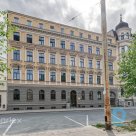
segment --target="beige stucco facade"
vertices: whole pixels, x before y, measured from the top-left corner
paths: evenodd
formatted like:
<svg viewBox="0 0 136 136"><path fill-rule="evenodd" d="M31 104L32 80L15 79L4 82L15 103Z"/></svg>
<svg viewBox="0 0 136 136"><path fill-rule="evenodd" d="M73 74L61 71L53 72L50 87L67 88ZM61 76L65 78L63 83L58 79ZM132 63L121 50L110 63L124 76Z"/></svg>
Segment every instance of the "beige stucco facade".
<svg viewBox="0 0 136 136"><path fill-rule="evenodd" d="M15 47L20 53L20 59L15 61L14 56L14 52L8 53L8 66L12 72L8 74L8 106L11 110L20 108L18 107L26 105L26 107L23 107L25 110L28 105L30 107L40 104L44 105L43 103L25 102L15 101L13 98L13 93L15 89L21 90L24 86L25 90L35 87L38 89L43 88L50 88L51 90L55 88L59 88L65 90L65 88L69 89L69 94L74 89L78 95L77 101L81 100L81 90L86 90L85 93L87 92L89 96L89 91L91 90L98 92L97 90L101 90L101 94L103 98L103 88L104 84L102 46L102 38L101 34L84 30L77 28L41 19L18 13L9 11L8 17L12 24L18 27L17 31L19 34L19 41L14 40L14 35L9 40L9 47ZM117 103L117 97L119 88L119 84L115 76L114 76L117 70L117 66L119 50L118 43L114 36L108 35L108 48L110 51L108 59L112 66L109 70L109 75L111 78L110 90L113 90L111 94L114 98L114 105L118 104ZM39 70L44 70L44 81L39 81ZM79 104L85 106L91 104L91 101L85 99L84 101L80 101ZM14 79L13 74L14 69L19 70L19 79ZM27 51L32 52L32 61L30 62L27 61ZM32 70L32 80L27 80L27 70ZM44 59L44 63L39 63L39 53L43 53ZM27 43L27 34L32 35L32 43ZM55 72L56 76L56 80L52 82L51 79L51 72ZM39 45L39 36L43 37L44 41L43 45ZM71 80L71 74L73 71L75 74L75 80L73 83ZM54 39L55 43L55 47L51 47L50 39ZM61 74L63 71L65 74L65 81L61 81ZM53 54L55 57L55 62L53 65L51 62L51 57ZM74 66L71 65L71 57L75 58ZM61 47L61 40L65 41L65 48ZM89 75L93 75L92 76L93 83L89 83ZM73 51L71 48L70 44L74 42L75 48ZM63 65L61 59L63 55L65 58L65 65ZM64 104L67 104L71 96L67 96L67 98ZM56 102L53 103L49 101L47 105L55 105ZM97 106L103 106L104 101L102 99L101 105L97 104ZM89 60L93 61L92 62L92 67L89 66ZM92 52L90 54L88 48L92 48ZM81 52L80 45L84 46ZM39 24L41 26L42 23L42 28L39 28ZM78 107L78 101L75 106ZM80 77L83 73L83 78ZM50 97L50 93L49 95L46 97ZM83 62L81 65L81 60ZM81 82L82 78L84 80ZM98 84L98 79L100 81ZM22 94L26 95L27 98L27 94ZM60 100L59 104L61 104ZM96 100L97 102L97 95ZM46 89L45 90L46 95Z"/></svg>

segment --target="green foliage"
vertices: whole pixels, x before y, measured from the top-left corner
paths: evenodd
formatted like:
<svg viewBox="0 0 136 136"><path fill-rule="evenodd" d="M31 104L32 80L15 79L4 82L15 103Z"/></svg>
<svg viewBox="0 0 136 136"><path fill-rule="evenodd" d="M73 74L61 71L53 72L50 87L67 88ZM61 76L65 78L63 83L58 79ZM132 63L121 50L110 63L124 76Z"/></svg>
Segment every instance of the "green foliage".
<svg viewBox="0 0 136 136"><path fill-rule="evenodd" d="M99 123L95 125L97 128L105 128L105 125L100 123Z"/></svg>
<svg viewBox="0 0 136 136"><path fill-rule="evenodd" d="M13 36L13 32L16 31L16 27L14 27L8 19L7 16L7 12L5 11L0 11L0 17L1 19L4 18L2 19L4 20L0 20L0 56L2 56L2 57L8 53L9 52L15 49L13 48L11 48L7 46L8 44L8 40L11 36L12 34ZM4 61L2 60L4 59L0 59L0 72L5 73L3 72L8 71L9 73L10 69L7 67L7 63Z"/></svg>
<svg viewBox="0 0 136 136"><path fill-rule="evenodd" d="M122 84L122 88L124 89L124 96L128 97L131 96L136 93L136 33L135 35L134 33L133 38L131 45L128 47L128 51L123 53L122 53L120 62L119 63L119 70L118 72L120 80Z"/></svg>

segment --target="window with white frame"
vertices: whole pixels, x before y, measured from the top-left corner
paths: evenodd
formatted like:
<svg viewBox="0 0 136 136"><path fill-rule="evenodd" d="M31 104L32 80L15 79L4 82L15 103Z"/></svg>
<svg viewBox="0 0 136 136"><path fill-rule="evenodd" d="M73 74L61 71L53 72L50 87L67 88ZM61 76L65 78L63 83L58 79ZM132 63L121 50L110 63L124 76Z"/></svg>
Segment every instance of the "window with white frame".
<svg viewBox="0 0 136 136"><path fill-rule="evenodd" d="M44 45L44 37L40 36L39 37L39 43L40 45Z"/></svg>
<svg viewBox="0 0 136 136"><path fill-rule="evenodd" d="M73 66L75 66L75 57L71 57L70 65Z"/></svg>
<svg viewBox="0 0 136 136"><path fill-rule="evenodd" d="M27 69L27 80L31 80L32 82L33 78L33 70L31 69Z"/></svg>
<svg viewBox="0 0 136 136"><path fill-rule="evenodd" d="M83 69L84 65L84 59L80 59L80 67L82 67Z"/></svg>
<svg viewBox="0 0 136 136"><path fill-rule="evenodd" d="M50 62L51 64L55 64L55 54L50 54Z"/></svg>
<svg viewBox="0 0 136 136"><path fill-rule="evenodd" d="M29 62L33 62L33 52L31 51L27 51L27 61Z"/></svg>
<svg viewBox="0 0 136 136"><path fill-rule="evenodd" d="M45 79L45 71L43 70L39 70L39 81L44 81Z"/></svg>
<svg viewBox="0 0 136 136"><path fill-rule="evenodd" d="M13 68L13 79L16 80L20 80L20 69L18 68Z"/></svg>
<svg viewBox="0 0 136 136"><path fill-rule="evenodd" d="M19 18L18 17L14 17L14 23L19 23Z"/></svg>
<svg viewBox="0 0 136 136"><path fill-rule="evenodd" d="M97 61L96 64L97 64L96 67L98 69L100 69L100 61Z"/></svg>
<svg viewBox="0 0 136 136"><path fill-rule="evenodd" d="M51 71L50 74L50 80L51 82L55 82L56 80L56 72L55 71Z"/></svg>
<svg viewBox="0 0 136 136"><path fill-rule="evenodd" d="M80 74L80 83L84 83L84 74Z"/></svg>
<svg viewBox="0 0 136 136"><path fill-rule="evenodd" d="M32 26L32 21L28 20L27 19L27 24L28 26Z"/></svg>
<svg viewBox="0 0 136 136"><path fill-rule="evenodd" d="M54 38L50 38L50 45L51 47L55 47L55 39Z"/></svg>
<svg viewBox="0 0 136 136"><path fill-rule="evenodd" d="M39 63L44 63L45 62L44 59L45 61L44 57L44 53L39 53Z"/></svg>
<svg viewBox="0 0 136 136"><path fill-rule="evenodd" d="M92 60L89 60L88 63L88 67L91 68L93 67Z"/></svg>

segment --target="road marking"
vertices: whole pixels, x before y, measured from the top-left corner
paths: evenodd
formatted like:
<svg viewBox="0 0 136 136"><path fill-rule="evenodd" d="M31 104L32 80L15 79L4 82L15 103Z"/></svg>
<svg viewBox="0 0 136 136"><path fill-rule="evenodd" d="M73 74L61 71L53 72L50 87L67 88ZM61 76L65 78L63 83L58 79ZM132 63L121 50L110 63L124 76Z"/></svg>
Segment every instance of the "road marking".
<svg viewBox="0 0 136 136"><path fill-rule="evenodd" d="M125 122L113 114L111 115L113 116L122 122Z"/></svg>
<svg viewBox="0 0 136 136"><path fill-rule="evenodd" d="M75 123L76 123L84 127L86 126L84 125L83 124L72 119L66 116L63 116L66 118L74 122Z"/></svg>
<svg viewBox="0 0 136 136"><path fill-rule="evenodd" d="M2 136L6 136L6 134L12 126L16 120L12 120L11 124L9 125L5 131Z"/></svg>

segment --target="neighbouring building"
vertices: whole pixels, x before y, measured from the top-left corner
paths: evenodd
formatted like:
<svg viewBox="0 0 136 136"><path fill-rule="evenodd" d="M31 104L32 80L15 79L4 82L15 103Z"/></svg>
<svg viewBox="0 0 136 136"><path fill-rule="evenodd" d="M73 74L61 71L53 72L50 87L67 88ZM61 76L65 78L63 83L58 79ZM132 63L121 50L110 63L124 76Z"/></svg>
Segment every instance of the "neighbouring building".
<svg viewBox="0 0 136 136"><path fill-rule="evenodd" d="M17 48L12 52L8 53L8 65L12 72L8 74L7 80L8 88L8 110L43 109L68 108L66 107L70 104L71 107L103 107L104 103L104 99L103 95L104 87L103 61L102 50L102 38L101 34L57 23L18 13L11 11L8 12L8 17L12 24L18 27L18 29L9 40L9 46ZM117 80L114 73L119 69L117 65L119 57L120 48L126 44L122 44L120 37L120 30L122 30L118 24L115 31L113 30L108 33L108 46L109 74L110 91L111 101L111 105L114 106L119 105L118 94L120 91L120 84ZM126 30L132 30L127 26L123 26ZM129 31L129 39L131 36L131 31Z"/></svg>
<svg viewBox="0 0 136 136"><path fill-rule="evenodd" d="M115 37L116 37L118 48L118 61L119 61L121 57L121 53L122 53L128 50L128 48L130 45L132 40L132 36L131 29L128 24L127 22L122 21L122 15L120 15L120 21L118 25L116 26L115 30L112 30L108 33L111 35ZM119 105L120 106L128 106L126 107L132 106L136 106L136 94L131 97L127 98L126 99L123 95L124 92L123 88L121 88L118 95Z"/></svg>
<svg viewBox="0 0 136 136"><path fill-rule="evenodd" d="M7 72L5 71L4 73L0 72L0 111L3 110L7 110ZM0 61L6 64L7 64L7 54L5 54L2 52L6 49L3 49L6 48L7 44L8 43L4 42L5 45L4 46L6 47L2 48L4 47L0 46ZM4 16L0 16L0 22L2 22L4 18ZM5 30L6 32L6 29Z"/></svg>

